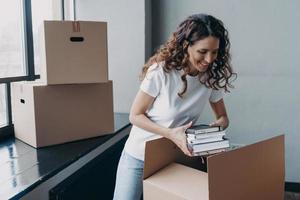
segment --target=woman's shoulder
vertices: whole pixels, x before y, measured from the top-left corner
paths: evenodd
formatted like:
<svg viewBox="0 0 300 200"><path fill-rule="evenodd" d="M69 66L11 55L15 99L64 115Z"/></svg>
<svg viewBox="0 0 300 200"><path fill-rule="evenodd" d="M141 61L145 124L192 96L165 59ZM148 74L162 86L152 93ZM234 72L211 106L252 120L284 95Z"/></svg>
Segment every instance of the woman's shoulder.
<svg viewBox="0 0 300 200"><path fill-rule="evenodd" d="M145 76L145 79L151 80L149 79L157 80L158 82L158 80L165 84L166 83L171 81L174 82L182 81L181 80L180 76L181 78L180 72L174 69L168 70L165 69L165 63L163 62L158 62L160 63L155 63L153 64L149 67Z"/></svg>
<svg viewBox="0 0 300 200"><path fill-rule="evenodd" d="M165 69L165 62L157 62L153 63L149 68L148 67L147 74L153 72L164 76L168 76L179 73L179 71L175 69L173 69L169 70Z"/></svg>
<svg viewBox="0 0 300 200"><path fill-rule="evenodd" d="M148 72L155 71L159 71L163 70L164 63L162 62L158 62L160 63L156 62L151 65L150 66L147 71Z"/></svg>
<svg viewBox="0 0 300 200"><path fill-rule="evenodd" d="M161 62L159 63L155 62L157 63L154 63L149 67L147 71L146 76L164 76L164 71L163 66L165 65Z"/></svg>

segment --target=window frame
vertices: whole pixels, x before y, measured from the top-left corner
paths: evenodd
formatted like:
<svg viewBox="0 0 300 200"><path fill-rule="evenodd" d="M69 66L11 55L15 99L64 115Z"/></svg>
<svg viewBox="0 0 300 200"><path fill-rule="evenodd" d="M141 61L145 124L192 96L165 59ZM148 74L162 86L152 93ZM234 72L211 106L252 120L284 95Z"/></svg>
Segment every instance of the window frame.
<svg viewBox="0 0 300 200"><path fill-rule="evenodd" d="M11 93L11 83L21 81L32 81L40 78L40 75L35 75L34 56L34 51L32 21L32 11L31 0L22 0L23 22L24 49L25 65L26 75L22 76L6 77L0 79L0 84L5 84L6 96L7 119L7 125L3 127L0 127L0 142L5 138L14 136L14 128L12 120L12 116ZM65 0L60 0L61 14L63 20L65 19L64 14L65 16Z"/></svg>

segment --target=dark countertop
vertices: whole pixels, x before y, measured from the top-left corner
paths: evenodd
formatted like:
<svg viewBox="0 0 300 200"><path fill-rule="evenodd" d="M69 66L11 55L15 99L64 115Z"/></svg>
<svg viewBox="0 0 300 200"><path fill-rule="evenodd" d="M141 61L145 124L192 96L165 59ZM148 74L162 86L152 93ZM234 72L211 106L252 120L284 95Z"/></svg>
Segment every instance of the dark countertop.
<svg viewBox="0 0 300 200"><path fill-rule="evenodd" d="M0 143L0 199L19 199L40 184L58 173L79 159L118 134L122 130L130 125L128 114L119 113L115 113L115 133L108 135L69 143L36 149L28 145L17 139L11 138Z"/></svg>

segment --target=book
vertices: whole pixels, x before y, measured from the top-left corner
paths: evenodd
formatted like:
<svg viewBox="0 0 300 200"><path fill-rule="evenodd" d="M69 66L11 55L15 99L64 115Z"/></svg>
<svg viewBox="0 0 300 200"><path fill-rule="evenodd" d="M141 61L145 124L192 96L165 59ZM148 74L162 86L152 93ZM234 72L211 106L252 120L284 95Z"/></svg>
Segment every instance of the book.
<svg viewBox="0 0 300 200"><path fill-rule="evenodd" d="M191 155L196 156L205 156L214 154L224 152L229 148L219 148L221 149L216 149L207 151L197 152L193 152L193 154Z"/></svg>
<svg viewBox="0 0 300 200"><path fill-rule="evenodd" d="M224 139L225 139L223 135L218 136L220 135L216 136L209 137L197 139L190 138L187 138L187 142L192 145L204 143L214 142L221 141Z"/></svg>
<svg viewBox="0 0 300 200"><path fill-rule="evenodd" d="M208 133L213 132L220 131L222 130L220 126L211 126L204 124L199 124L201 125L196 125L191 127L186 130L186 133L189 134L195 134Z"/></svg>
<svg viewBox="0 0 300 200"><path fill-rule="evenodd" d="M225 148L216 149L207 151L197 152L193 152L192 155L195 156L205 156L219 153L227 151L236 149L244 146L245 145L235 144L231 144L230 142L230 146Z"/></svg>
<svg viewBox="0 0 300 200"><path fill-rule="evenodd" d="M187 134L187 139L190 140L202 139L212 137L218 137L225 136L226 132L225 130L221 131L207 133L197 134Z"/></svg>
<svg viewBox="0 0 300 200"><path fill-rule="evenodd" d="M193 145L188 144L188 147L192 150L194 151L192 152L198 152L214 150L216 149L227 148L231 145L229 145L229 140L225 140L227 139L220 141L216 142L212 142L199 144Z"/></svg>

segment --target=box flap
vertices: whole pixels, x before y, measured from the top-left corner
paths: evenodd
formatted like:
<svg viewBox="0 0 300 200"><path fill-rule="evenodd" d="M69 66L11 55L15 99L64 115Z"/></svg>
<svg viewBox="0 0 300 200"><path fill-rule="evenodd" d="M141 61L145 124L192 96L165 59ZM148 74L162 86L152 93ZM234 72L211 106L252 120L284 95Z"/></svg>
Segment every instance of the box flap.
<svg viewBox="0 0 300 200"><path fill-rule="evenodd" d="M166 138L158 138L160 139L156 139L149 141L146 142L145 152L144 169L144 179L145 179L162 168L166 166L175 160L180 150L179 149L173 142Z"/></svg>
<svg viewBox="0 0 300 200"><path fill-rule="evenodd" d="M284 177L285 173L284 144L284 134L276 137L249 145L230 151L208 157L209 194L210 200L241 200L239 199L248 200L264 200L268 199L277 200L282 200L284 197Z"/></svg>

